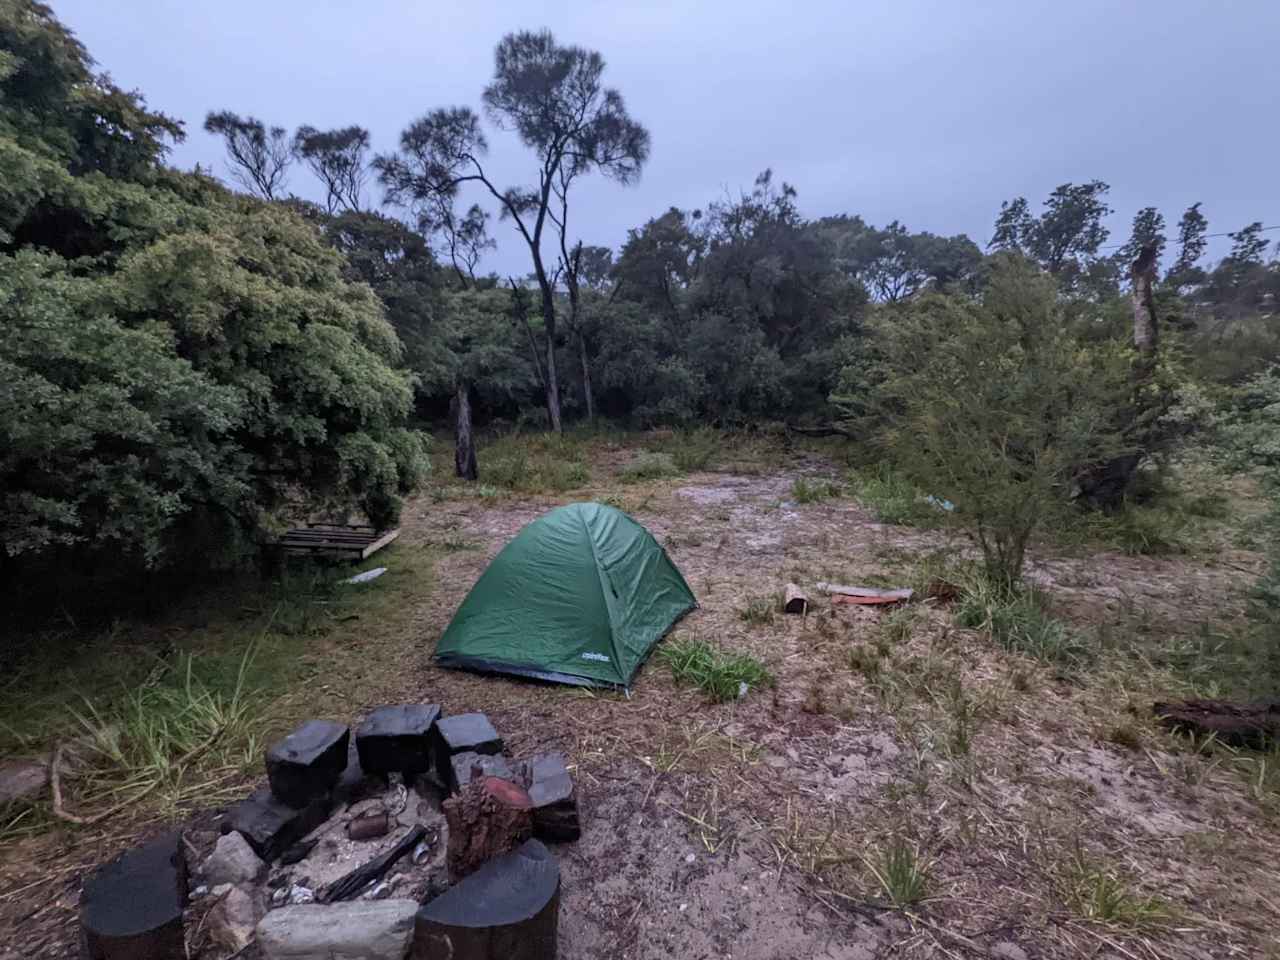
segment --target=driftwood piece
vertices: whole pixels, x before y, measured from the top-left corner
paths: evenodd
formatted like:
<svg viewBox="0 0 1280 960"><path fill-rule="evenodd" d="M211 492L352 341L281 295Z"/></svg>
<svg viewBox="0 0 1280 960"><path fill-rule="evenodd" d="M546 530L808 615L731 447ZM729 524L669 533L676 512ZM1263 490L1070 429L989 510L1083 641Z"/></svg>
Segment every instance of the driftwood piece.
<svg viewBox="0 0 1280 960"><path fill-rule="evenodd" d="M893 589L883 589L866 587L841 585L823 582L818 582L816 588L831 595L833 603L838 603L868 605L891 604L909 600L915 595L911 588Z"/></svg>
<svg viewBox="0 0 1280 960"><path fill-rule="evenodd" d="M447 861L451 878L456 881L473 872L486 862L517 847L532 836L533 805L524 786L494 776L480 776L473 779L453 797L445 801L442 808L448 825Z"/></svg>
<svg viewBox="0 0 1280 960"><path fill-rule="evenodd" d="M1280 742L1280 701L1244 704L1215 700L1188 700L1174 703L1154 703L1153 711L1161 724L1168 728L1201 736L1214 736L1219 742L1232 746L1256 749L1268 749Z"/></svg>
<svg viewBox="0 0 1280 960"><path fill-rule="evenodd" d="M807 597L795 583L787 583L784 589L784 612L790 614L803 614L807 613L809 602Z"/></svg>
<svg viewBox="0 0 1280 960"><path fill-rule="evenodd" d="M428 834L424 825L418 824L390 849L376 858L346 874L323 890L319 898L321 903L330 903L350 899L370 884L380 879L396 861L412 850Z"/></svg>
<svg viewBox="0 0 1280 960"><path fill-rule="evenodd" d="M551 853L540 843L532 839L515 850L489 862L419 910L415 923L415 935L411 960L436 960L445 956L453 960L552 960L556 957L560 877L558 865Z"/></svg>

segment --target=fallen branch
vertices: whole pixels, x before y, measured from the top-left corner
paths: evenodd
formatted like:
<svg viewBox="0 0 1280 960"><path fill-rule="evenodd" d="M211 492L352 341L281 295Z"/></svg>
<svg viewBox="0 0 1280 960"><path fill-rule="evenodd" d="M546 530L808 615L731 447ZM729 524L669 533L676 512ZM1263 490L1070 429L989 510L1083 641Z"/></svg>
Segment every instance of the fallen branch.
<svg viewBox="0 0 1280 960"><path fill-rule="evenodd" d="M94 825L123 810L134 804L152 792L163 782L161 778L157 778L137 793L105 810L91 816L85 817L66 810L61 789L61 761L64 745L60 740L55 747L50 764L50 780L53 797L53 814L64 821L83 826ZM179 768L190 762L212 746L223 735L224 729L219 729L210 737L178 758L174 765Z"/></svg>

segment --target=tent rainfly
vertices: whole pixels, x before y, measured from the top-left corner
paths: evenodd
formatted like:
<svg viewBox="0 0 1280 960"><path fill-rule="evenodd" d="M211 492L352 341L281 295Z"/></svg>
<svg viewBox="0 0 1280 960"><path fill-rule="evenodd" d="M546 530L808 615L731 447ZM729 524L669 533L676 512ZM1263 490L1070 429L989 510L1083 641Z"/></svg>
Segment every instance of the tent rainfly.
<svg viewBox="0 0 1280 960"><path fill-rule="evenodd" d="M512 674L587 686L627 686L654 646L682 616L697 605L691 590L664 550L644 527L618 509L591 502L561 506L530 523L498 554L468 594L437 645L435 660L443 666Z"/></svg>

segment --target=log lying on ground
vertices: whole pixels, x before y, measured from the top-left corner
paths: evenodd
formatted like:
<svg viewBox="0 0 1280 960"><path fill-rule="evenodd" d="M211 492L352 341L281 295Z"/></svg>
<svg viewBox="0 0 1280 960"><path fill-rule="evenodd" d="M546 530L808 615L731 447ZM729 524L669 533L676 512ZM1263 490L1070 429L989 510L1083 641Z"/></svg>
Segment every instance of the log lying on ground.
<svg viewBox="0 0 1280 960"><path fill-rule="evenodd" d="M436 960L447 956L451 960L553 960L556 956L560 877L558 865L551 853L538 840L530 840L514 851L490 861L417 912L412 960Z"/></svg>
<svg viewBox="0 0 1280 960"><path fill-rule="evenodd" d="M447 859L450 877L457 881L478 869L482 864L517 847L533 834L533 804L524 786L494 776L481 776L472 780L453 797L445 801L442 807L448 827Z"/></svg>
<svg viewBox="0 0 1280 960"><path fill-rule="evenodd" d="M1259 749L1268 749L1280 742L1280 701L1245 704L1214 700L1188 700L1180 702L1153 704L1153 711L1161 723L1168 728L1201 736L1214 736L1219 742L1232 746Z"/></svg>

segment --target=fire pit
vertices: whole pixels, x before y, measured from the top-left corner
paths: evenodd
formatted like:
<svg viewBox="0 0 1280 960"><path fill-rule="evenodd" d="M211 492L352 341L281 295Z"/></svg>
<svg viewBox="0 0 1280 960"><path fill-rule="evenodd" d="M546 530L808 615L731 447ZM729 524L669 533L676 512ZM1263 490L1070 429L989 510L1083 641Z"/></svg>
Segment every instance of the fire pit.
<svg viewBox="0 0 1280 960"><path fill-rule="evenodd" d="M434 704L378 707L356 730L329 721L309 720L266 752L268 783L225 813L214 849L203 858L178 834L126 853L100 868L85 884L81 908L84 954L90 960L156 960L185 957L186 946L204 947L203 957L258 956L268 960L355 955L370 960L436 957L445 942L458 960L554 958L560 869L544 845L578 838L577 796L564 757L553 753L516 760L504 755L502 740L482 713L443 718Z"/></svg>

